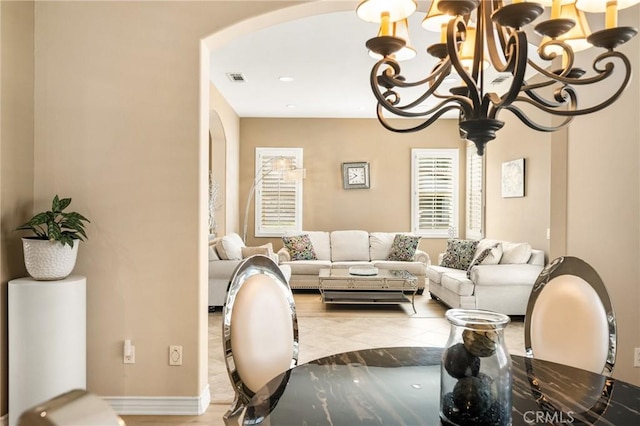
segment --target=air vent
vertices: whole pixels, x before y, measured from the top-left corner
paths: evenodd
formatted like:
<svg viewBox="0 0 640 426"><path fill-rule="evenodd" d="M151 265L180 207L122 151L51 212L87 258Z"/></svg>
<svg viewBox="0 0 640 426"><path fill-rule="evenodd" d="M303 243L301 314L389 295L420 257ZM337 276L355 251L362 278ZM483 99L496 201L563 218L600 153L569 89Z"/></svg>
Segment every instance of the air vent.
<svg viewBox="0 0 640 426"><path fill-rule="evenodd" d="M246 80L243 74L238 72L230 72L225 74L227 75L227 76L231 82L238 83L242 83L246 82Z"/></svg>

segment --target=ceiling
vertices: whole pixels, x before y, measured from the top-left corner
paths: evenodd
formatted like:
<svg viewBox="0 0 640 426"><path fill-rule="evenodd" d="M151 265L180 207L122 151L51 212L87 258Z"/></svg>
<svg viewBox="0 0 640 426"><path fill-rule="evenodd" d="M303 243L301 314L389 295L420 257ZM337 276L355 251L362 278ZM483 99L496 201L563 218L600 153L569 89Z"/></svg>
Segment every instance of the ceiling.
<svg viewBox="0 0 640 426"><path fill-rule="evenodd" d="M359 19L354 11L321 14L289 22L244 35L211 52L211 80L240 117L307 117L368 118L375 117L376 102L369 84L370 70L376 61L369 55L365 45L366 41L376 35L379 26ZM437 62L426 51L426 47L439 41L439 34L425 30L420 26L425 13L415 13L409 20L411 42L418 52L417 56L409 61L401 62L402 72L409 82L424 78ZM231 82L226 73L241 73L245 82ZM486 81L492 82L498 75L489 71ZM280 82L279 77L292 77L294 81ZM491 90L501 93L500 86L492 85ZM404 95L403 100L418 96L415 91L413 95ZM448 85L459 86L459 79Z"/></svg>

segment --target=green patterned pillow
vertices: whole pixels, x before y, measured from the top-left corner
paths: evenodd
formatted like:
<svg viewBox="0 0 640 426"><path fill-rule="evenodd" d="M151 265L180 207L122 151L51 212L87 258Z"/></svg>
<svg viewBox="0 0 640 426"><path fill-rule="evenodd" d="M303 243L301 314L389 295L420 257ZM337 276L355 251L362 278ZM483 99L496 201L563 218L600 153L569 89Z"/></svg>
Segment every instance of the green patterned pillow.
<svg viewBox="0 0 640 426"><path fill-rule="evenodd" d="M412 261L414 257L420 238L420 237L401 234L396 234L393 241L389 255L387 256L387 260L392 261Z"/></svg>
<svg viewBox="0 0 640 426"><path fill-rule="evenodd" d="M474 240L470 240L450 239L447 243L447 248L442 260L441 266L445 267L458 269L466 271L474 257L477 246L480 241Z"/></svg>
<svg viewBox="0 0 640 426"><path fill-rule="evenodd" d="M287 236L282 237L284 245L288 250L292 260L316 260L317 258L312 244L308 234L301 234L303 235Z"/></svg>

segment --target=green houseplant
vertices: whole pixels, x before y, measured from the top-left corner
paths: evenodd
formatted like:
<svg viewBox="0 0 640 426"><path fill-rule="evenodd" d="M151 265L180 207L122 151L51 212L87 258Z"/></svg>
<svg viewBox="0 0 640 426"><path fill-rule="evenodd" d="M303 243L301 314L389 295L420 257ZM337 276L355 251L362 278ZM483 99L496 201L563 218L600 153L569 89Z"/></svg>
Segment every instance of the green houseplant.
<svg viewBox="0 0 640 426"><path fill-rule="evenodd" d="M71 204L72 198L59 198L57 194L52 201L51 210L38 213L27 222L15 229L18 230L31 230L35 235L22 238L25 263L28 272L35 280L57 280L66 278L73 270L77 257L78 244L75 242L86 240L85 222L91 223L86 217L79 213L63 211Z"/></svg>

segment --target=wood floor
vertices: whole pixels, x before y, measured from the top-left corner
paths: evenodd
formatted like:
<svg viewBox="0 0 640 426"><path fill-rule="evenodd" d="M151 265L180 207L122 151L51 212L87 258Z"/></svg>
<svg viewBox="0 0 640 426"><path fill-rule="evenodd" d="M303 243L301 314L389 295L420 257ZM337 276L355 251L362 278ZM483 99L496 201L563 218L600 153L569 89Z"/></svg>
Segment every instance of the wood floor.
<svg viewBox="0 0 640 426"><path fill-rule="evenodd" d="M296 292L294 296L298 318L300 347L299 363L304 363L334 353L376 347L403 346L445 346L449 332L449 325L444 317L445 307L430 298L428 294L416 296L415 304L418 313L414 314L410 304L396 305L323 305L317 292ZM121 416L128 426L225 425L221 418L230 405L233 395L222 357L221 339L221 311L209 313L209 382L212 401L205 414L198 416ZM523 321L515 317L505 331L505 338L510 354L524 355Z"/></svg>

